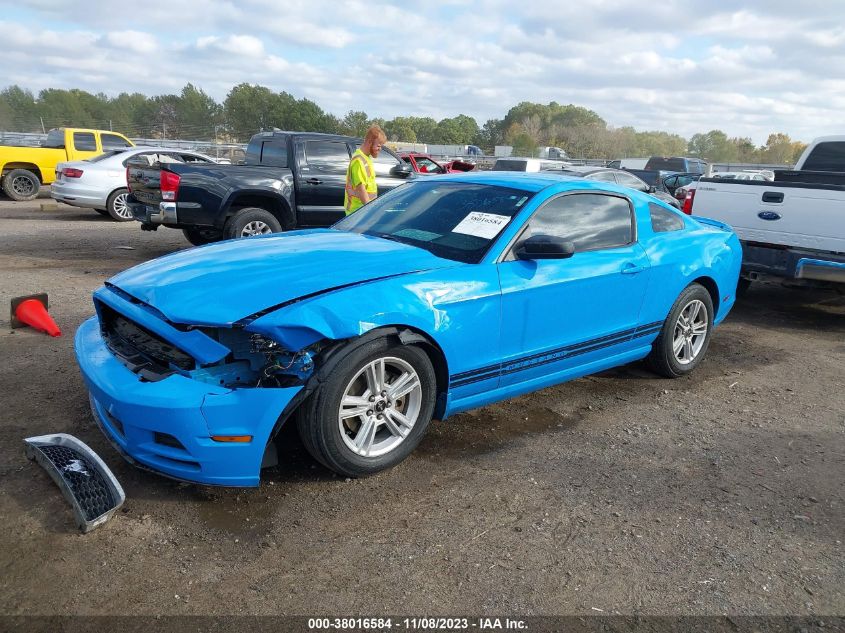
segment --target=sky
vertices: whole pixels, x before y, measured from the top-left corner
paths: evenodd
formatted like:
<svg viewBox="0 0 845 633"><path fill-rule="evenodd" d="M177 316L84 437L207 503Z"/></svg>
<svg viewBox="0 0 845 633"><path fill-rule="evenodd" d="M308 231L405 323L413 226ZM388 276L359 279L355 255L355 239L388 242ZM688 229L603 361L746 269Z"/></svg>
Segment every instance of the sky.
<svg viewBox="0 0 845 633"><path fill-rule="evenodd" d="M48 0L0 0L0 33L3 51L0 67L0 88L14 84L36 92L45 88L79 88L94 93L140 92L149 95L176 93L189 81L222 103L231 87L245 81L313 100L325 110L341 117L350 110L362 110L371 117L430 116L438 120L466 113L480 123L503 116L518 102L574 104L594 110L613 127L632 126L639 131L662 130L686 137L713 129L764 144L769 133L782 132L805 143L820 135L845 134L845 0L637 1L614 0L546 1L489 0L418 2L291 0L144 0L136 3L90 0L84 3Z"/></svg>

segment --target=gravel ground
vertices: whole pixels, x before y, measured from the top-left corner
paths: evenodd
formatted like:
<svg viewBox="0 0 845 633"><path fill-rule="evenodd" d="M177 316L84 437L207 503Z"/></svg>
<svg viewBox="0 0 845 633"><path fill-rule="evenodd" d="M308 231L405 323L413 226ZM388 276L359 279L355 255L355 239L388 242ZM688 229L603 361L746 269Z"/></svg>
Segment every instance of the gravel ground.
<svg viewBox="0 0 845 633"><path fill-rule="evenodd" d="M843 476L845 472L845 296L756 284L715 334L706 360L689 378L661 380L637 363L435 423L414 456L395 469L365 480L344 481L314 464L289 431L277 468L269 469L259 489L223 490L177 483L131 468L112 450L93 423L72 350L72 333L92 311L90 293L112 274L134 264L188 246L178 231L141 232L136 223L118 224L97 214L41 200L29 203L0 202L0 285L4 299L37 292L49 292L51 313L65 333L55 339L28 329L0 328L0 383L2 396L0 462L0 601L3 614L485 614L692 614L845 615ZM22 437L53 432L70 432L89 444L111 466L127 492L126 506L110 523L85 536L75 530L69 508L44 470L24 458Z"/></svg>

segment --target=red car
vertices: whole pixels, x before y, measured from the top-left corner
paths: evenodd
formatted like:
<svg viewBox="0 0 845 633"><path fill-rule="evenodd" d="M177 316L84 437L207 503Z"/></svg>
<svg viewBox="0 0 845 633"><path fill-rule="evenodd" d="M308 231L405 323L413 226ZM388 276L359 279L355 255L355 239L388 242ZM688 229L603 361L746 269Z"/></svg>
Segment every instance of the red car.
<svg viewBox="0 0 845 633"><path fill-rule="evenodd" d="M429 156L425 154L413 152L398 153L400 158L411 165L413 170L418 173L429 174L440 174L472 171L475 167L475 164L459 160L452 161L442 164L438 163Z"/></svg>

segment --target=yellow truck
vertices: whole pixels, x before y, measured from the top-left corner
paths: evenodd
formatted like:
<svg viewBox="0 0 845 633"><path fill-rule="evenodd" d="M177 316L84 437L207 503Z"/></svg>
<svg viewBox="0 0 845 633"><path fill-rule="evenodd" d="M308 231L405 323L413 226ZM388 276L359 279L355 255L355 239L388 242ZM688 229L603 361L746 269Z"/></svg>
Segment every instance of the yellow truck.
<svg viewBox="0 0 845 633"><path fill-rule="evenodd" d="M134 143L124 136L116 132L75 128L58 128L50 131L41 147L21 147L0 145L0 187L11 199L20 201L31 200L38 196L41 185L48 185L54 181L56 165L61 162L86 159L113 150L118 150L133 147Z"/></svg>

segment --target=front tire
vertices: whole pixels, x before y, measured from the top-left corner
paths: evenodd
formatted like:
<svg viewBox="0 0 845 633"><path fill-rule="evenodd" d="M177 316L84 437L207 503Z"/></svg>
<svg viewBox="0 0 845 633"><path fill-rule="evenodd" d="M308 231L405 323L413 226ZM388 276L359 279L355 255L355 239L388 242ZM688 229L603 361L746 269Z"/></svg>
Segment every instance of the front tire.
<svg viewBox="0 0 845 633"><path fill-rule="evenodd" d="M657 373L669 378L675 378L688 374L700 363L708 348L713 326L713 308L711 296L703 286L693 283L684 290L674 304L668 315L647 359L649 366Z"/></svg>
<svg viewBox="0 0 845 633"><path fill-rule="evenodd" d="M13 169L7 173L3 180L3 189L7 196L13 200L18 201L29 201L34 199L38 196L40 188L40 180L37 175L30 171L25 169Z"/></svg>
<svg viewBox="0 0 845 633"><path fill-rule="evenodd" d="M282 226L278 219L271 213L265 209L253 207L247 207L239 210L227 221L224 232L227 239L232 239L281 232Z"/></svg>
<svg viewBox="0 0 845 633"><path fill-rule="evenodd" d="M311 455L329 469L346 477L367 476L392 467L404 460L417 446L429 426L435 405L436 381L434 370L426 353L417 346L392 344L388 339L378 339L351 350L333 369L324 383L302 405L297 413L297 425L304 445Z"/></svg>
<svg viewBox="0 0 845 633"><path fill-rule="evenodd" d="M124 188L120 188L111 193L107 201L107 212L110 217L116 221L123 222L135 220L132 212L127 203L128 195L128 189Z"/></svg>

